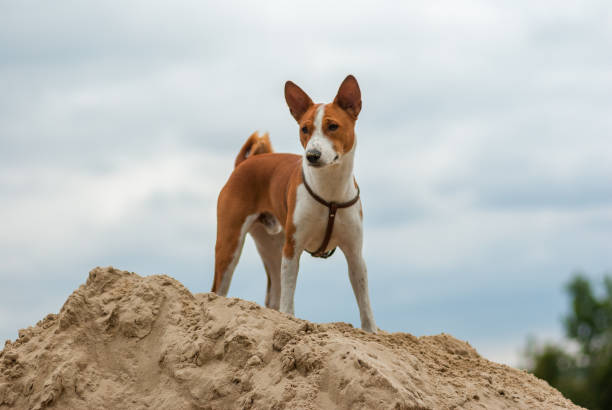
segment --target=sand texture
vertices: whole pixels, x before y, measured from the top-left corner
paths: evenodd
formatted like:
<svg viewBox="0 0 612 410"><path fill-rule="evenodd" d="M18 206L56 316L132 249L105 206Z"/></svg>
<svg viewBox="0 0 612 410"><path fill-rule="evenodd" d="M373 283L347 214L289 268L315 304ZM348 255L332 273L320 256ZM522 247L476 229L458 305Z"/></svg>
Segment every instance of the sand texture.
<svg viewBox="0 0 612 410"><path fill-rule="evenodd" d="M87 282L71 294L58 314L50 314L34 326L20 331L18 340L7 341L0 355L0 409L260 409L536 409L578 408L546 383L522 371L485 360L468 344L445 334L422 337L401 333L371 335L343 323L315 324L264 308L254 303L207 293L193 295L177 281L165 275L142 276L110 268L96 268L90 272Z"/></svg>

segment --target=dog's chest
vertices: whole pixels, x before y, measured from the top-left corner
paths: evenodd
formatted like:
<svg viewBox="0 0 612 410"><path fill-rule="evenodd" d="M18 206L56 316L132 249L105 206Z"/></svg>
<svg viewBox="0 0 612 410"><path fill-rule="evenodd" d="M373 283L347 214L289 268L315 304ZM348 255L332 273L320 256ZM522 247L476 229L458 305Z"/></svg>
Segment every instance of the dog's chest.
<svg viewBox="0 0 612 410"><path fill-rule="evenodd" d="M296 205L293 217L293 221L296 228L295 239L297 245L311 252L315 251L322 245L329 220L329 208L321 204L312 198L303 185L300 185L297 190ZM361 203L359 201L350 207L338 209L335 218L332 234L326 250L330 250L341 245L345 242L357 237L362 228L361 212Z"/></svg>

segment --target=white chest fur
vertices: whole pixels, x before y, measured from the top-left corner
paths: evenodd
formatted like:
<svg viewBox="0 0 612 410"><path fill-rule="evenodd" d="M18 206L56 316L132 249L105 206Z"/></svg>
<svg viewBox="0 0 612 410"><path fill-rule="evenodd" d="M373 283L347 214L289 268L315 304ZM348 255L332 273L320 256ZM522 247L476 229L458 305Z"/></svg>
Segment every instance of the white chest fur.
<svg viewBox="0 0 612 410"><path fill-rule="evenodd" d="M325 206L315 200L308 192L302 183L297 190L297 195L296 206L293 218L296 229L294 240L300 248L313 252L320 247L324 239L327 226L329 219L329 209ZM340 245L344 242L353 240L360 234L362 229L361 210L361 202L357 201L354 205L346 208L341 208L337 210L333 229L329 244L326 250L330 250Z"/></svg>
<svg viewBox="0 0 612 410"><path fill-rule="evenodd" d="M347 202L351 200L357 195L358 191L355 186L353 174L353 166L355 147L355 143L351 150L344 155L338 163L324 168L315 168L310 166L304 161L303 165L304 175L309 185L314 192L328 202ZM294 238L297 250L305 249L311 252L318 250L324 239L329 217L329 208L315 200L303 184L299 184L297 191L296 206L293 217L293 221L296 228ZM358 201L350 207L338 209L336 215L332 234L326 252L338 246L342 247L344 243L353 244L357 240L361 240L362 226L361 209L361 202Z"/></svg>

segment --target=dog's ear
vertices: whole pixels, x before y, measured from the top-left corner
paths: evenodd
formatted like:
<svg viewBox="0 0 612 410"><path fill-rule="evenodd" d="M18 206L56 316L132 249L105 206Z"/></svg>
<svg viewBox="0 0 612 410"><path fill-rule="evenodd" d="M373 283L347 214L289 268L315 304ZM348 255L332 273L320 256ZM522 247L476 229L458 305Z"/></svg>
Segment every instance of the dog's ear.
<svg viewBox="0 0 612 410"><path fill-rule="evenodd" d="M295 119L299 122L304 113L313 105L313 103L309 96L298 86L290 81L285 82L285 98L290 110L290 112Z"/></svg>
<svg viewBox="0 0 612 410"><path fill-rule="evenodd" d="M360 89L356 79L353 75L348 75L342 83L334 100L334 103L338 105L356 120L361 110L362 105Z"/></svg>

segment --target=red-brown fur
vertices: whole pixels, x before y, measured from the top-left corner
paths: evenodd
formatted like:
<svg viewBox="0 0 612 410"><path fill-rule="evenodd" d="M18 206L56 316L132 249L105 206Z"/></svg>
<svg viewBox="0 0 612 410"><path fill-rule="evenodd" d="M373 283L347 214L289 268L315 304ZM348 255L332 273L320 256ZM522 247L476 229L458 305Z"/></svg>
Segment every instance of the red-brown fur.
<svg viewBox="0 0 612 410"><path fill-rule="evenodd" d="M215 275L212 291L216 291L220 285L223 274L231 262L235 251L242 226L247 216L266 212L272 214L285 228L285 232L290 232L291 219L288 215L292 213L295 207L295 190L301 181L300 169L302 157L294 154L267 153L252 156L245 160L234 171L219 195L217 213L218 218L215 266ZM285 252L293 252L289 241L285 248Z"/></svg>
<svg viewBox="0 0 612 410"><path fill-rule="evenodd" d="M215 274L212 289L213 293L219 289L224 274L234 257L243 224L248 216L264 213L271 213L284 228L285 235L284 256L291 258L295 253L293 236L296 230L292 218L296 203L297 188L302 182L302 155L271 153L272 148L267 134L260 138L255 132L246 141L235 160L236 167L219 195L217 209L217 233L215 253ZM348 76L343 82L333 103L326 105L323 121L323 132L332 140L335 149L340 155L351 150L354 144L354 126L361 107L359 89L353 76ZM290 111L300 126L300 139L302 146L306 147L313 130L314 119L317 107L303 90L290 81L285 84L285 95ZM335 131L328 130L328 124L333 122L339 126ZM308 129L307 134L301 131L305 125ZM358 106L350 103L359 100Z"/></svg>
<svg viewBox="0 0 612 410"><path fill-rule="evenodd" d="M245 160L249 157L255 155L274 152L269 138L269 134L265 133L263 136L259 136L258 132L254 132L247 140L242 147L237 156L235 160L235 167L236 167Z"/></svg>
<svg viewBox="0 0 612 410"><path fill-rule="evenodd" d="M323 132L332 142L337 153L341 155L351 150L353 146L355 138L354 132L355 120L345 111L333 103L326 105L322 126ZM300 128L300 141L303 147L306 147L314 128L314 120L317 109L320 105L320 103L309 108L298 121ZM338 124L338 129L333 131L328 130L328 126L332 123ZM303 127L307 127L309 132L305 133L302 130Z"/></svg>

